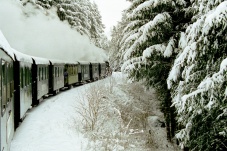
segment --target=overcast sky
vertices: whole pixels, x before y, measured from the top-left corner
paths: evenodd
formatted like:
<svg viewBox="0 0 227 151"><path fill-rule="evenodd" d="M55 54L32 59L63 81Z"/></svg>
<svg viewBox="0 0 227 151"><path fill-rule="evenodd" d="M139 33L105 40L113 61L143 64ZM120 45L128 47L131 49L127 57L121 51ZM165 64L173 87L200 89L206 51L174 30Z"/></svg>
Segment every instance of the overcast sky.
<svg viewBox="0 0 227 151"><path fill-rule="evenodd" d="M105 31L109 39L110 33L110 28L117 24L117 22L121 20L122 15L122 11L129 7L130 3L125 0L92 0L90 1L95 1L98 6L100 12L102 16L102 20L106 28Z"/></svg>

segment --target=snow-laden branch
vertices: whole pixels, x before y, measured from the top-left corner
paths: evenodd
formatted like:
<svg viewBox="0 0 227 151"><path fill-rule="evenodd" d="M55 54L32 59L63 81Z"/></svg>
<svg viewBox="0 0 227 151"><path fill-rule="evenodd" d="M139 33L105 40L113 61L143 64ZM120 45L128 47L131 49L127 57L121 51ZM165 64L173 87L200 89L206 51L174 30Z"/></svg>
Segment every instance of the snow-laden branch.
<svg viewBox="0 0 227 151"><path fill-rule="evenodd" d="M139 28L139 33L135 35L137 36L135 37L140 37L129 47L131 48L127 49L124 55L124 60L127 60L136 49L137 46L147 41L148 39L148 37L154 37L158 34L161 34L156 32L159 27L159 25L167 23L171 18L171 17L168 13L164 12L164 13L156 15L154 19L146 24ZM167 53L165 55L167 56L169 52L165 52Z"/></svg>
<svg viewBox="0 0 227 151"><path fill-rule="evenodd" d="M136 65L139 65L144 62L142 62L142 57L135 57L137 58L133 58L129 60L125 61L121 68L122 73L123 72L126 72L136 69Z"/></svg>

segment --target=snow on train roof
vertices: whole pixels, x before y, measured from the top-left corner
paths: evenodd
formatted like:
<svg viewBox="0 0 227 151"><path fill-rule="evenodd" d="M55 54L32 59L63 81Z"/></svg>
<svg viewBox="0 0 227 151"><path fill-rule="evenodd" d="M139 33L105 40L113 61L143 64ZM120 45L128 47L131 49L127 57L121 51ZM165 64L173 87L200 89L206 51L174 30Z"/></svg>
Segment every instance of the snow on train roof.
<svg viewBox="0 0 227 151"><path fill-rule="evenodd" d="M12 49L14 53L16 58L15 57L16 60L30 63L33 63L32 57L26 54L24 54L12 48Z"/></svg>
<svg viewBox="0 0 227 151"><path fill-rule="evenodd" d="M0 31L0 48L2 48L14 61L15 57L14 59L14 54L11 48L11 47L3 34L1 30Z"/></svg>
<svg viewBox="0 0 227 151"><path fill-rule="evenodd" d="M49 59L52 64L78 64L78 62L70 61L66 61L55 59Z"/></svg>
<svg viewBox="0 0 227 151"><path fill-rule="evenodd" d="M49 59L49 61L53 64L65 64L65 61L60 60L56 59Z"/></svg>
<svg viewBox="0 0 227 151"><path fill-rule="evenodd" d="M78 62L74 61L67 61L64 63L69 64L78 64Z"/></svg>
<svg viewBox="0 0 227 151"><path fill-rule="evenodd" d="M90 62L86 61L78 61L79 64L84 64L82 65L86 64L90 64Z"/></svg>
<svg viewBox="0 0 227 151"><path fill-rule="evenodd" d="M99 64L99 62L91 61L93 62L89 62L92 64Z"/></svg>
<svg viewBox="0 0 227 151"><path fill-rule="evenodd" d="M48 64L49 65L50 64L49 59L38 57L32 56L32 57L34 60L36 64Z"/></svg>

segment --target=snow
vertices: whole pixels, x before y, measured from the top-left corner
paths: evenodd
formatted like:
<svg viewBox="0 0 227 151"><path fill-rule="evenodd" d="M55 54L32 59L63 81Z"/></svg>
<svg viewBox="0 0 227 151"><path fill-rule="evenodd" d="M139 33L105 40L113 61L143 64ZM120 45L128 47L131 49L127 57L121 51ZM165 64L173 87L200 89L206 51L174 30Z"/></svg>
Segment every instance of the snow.
<svg viewBox="0 0 227 151"><path fill-rule="evenodd" d="M91 151L96 150L103 151L108 149L111 150L133 150L142 151L146 150L159 151L174 151L179 149L177 148L167 141L165 128L148 125L150 134L148 134L148 130L144 129L139 129L146 118L136 118L140 113L144 105L150 110L150 114L157 116L158 119L163 120L164 117L157 107L158 103L155 97L155 92L143 89L142 84L134 83L127 83L126 76L120 73L113 73L112 76L102 80L81 86L73 88L69 90L61 92L55 96L52 96L44 100L36 107L30 109L26 115L26 117L17 129L11 145L11 151ZM85 131L83 124L84 122L82 118L75 108L80 109L82 101L86 102L85 96L87 96L92 91L92 87L96 89L101 94L102 90L106 90L103 97L104 101L104 106L101 106L101 116L98 117L98 131L89 132ZM122 119L128 118L126 124ZM147 140L151 142L147 145Z"/></svg>
<svg viewBox="0 0 227 151"><path fill-rule="evenodd" d="M74 120L78 120L78 115L75 115L74 105L76 105L76 97L84 93L85 87L77 87L79 88L69 90L69 91L61 93L54 97L52 97L40 103L38 107L33 108L28 112L24 121L16 131L11 147L11 151L50 151L52 150L57 151L61 151L65 150L69 151L82 150L83 146L86 142L86 140L80 133L76 131Z"/></svg>
<svg viewBox="0 0 227 151"><path fill-rule="evenodd" d="M153 51L160 52L164 52L166 48L163 44L155 44L157 45L152 45L152 46L148 48L143 51L143 57L142 57L144 61L147 57L148 58L155 52Z"/></svg>
<svg viewBox="0 0 227 151"><path fill-rule="evenodd" d="M31 56L24 54L12 48L12 49L14 52L15 56L18 62L19 61L31 63L33 63L33 61L31 57Z"/></svg>
<svg viewBox="0 0 227 151"><path fill-rule="evenodd" d="M225 58L222 62L220 66L220 70L222 70L226 69L227 71L227 58Z"/></svg>
<svg viewBox="0 0 227 151"><path fill-rule="evenodd" d="M208 33L210 29L211 28L212 28L215 23L215 22L223 24L223 25L226 24L226 19L225 15L227 12L227 1L222 2L215 10L214 10L210 12L207 16L205 20L204 26L206 26L203 29L203 33L208 34Z"/></svg>
<svg viewBox="0 0 227 151"><path fill-rule="evenodd" d="M36 64L50 64L49 59L38 57L36 57L32 56L33 60L34 59Z"/></svg>
<svg viewBox="0 0 227 151"><path fill-rule="evenodd" d="M5 52L9 55L14 59L14 55L12 49L11 51L11 46L10 45L3 34L1 30L0 31L0 48L3 48Z"/></svg>

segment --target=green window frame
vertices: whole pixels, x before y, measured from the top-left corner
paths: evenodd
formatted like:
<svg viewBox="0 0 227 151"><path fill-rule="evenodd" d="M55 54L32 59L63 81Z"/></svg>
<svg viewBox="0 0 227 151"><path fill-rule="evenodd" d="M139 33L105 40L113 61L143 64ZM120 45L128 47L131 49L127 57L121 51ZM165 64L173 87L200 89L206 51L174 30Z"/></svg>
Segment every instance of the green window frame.
<svg viewBox="0 0 227 151"><path fill-rule="evenodd" d="M5 86L6 89L6 82L7 84L6 75L6 68L5 70L6 66L6 61L3 60L1 61L2 67L1 71L2 69L1 77L2 75L2 90ZM3 113L5 110L7 102L6 98L4 99L3 97L1 101L2 111L2 115L5 113ZM3 93L2 91L1 93Z"/></svg>
<svg viewBox="0 0 227 151"><path fill-rule="evenodd" d="M1 110L2 108L2 68L1 66L0 73L0 100ZM2 66L2 60L0 58L0 62Z"/></svg>
<svg viewBox="0 0 227 151"><path fill-rule="evenodd" d="M38 72L39 76L38 74L38 80L41 81L41 67L38 68Z"/></svg>
<svg viewBox="0 0 227 151"><path fill-rule="evenodd" d="M22 89L24 87L24 83L23 72L24 72L23 68L24 67L20 68L20 83Z"/></svg>

